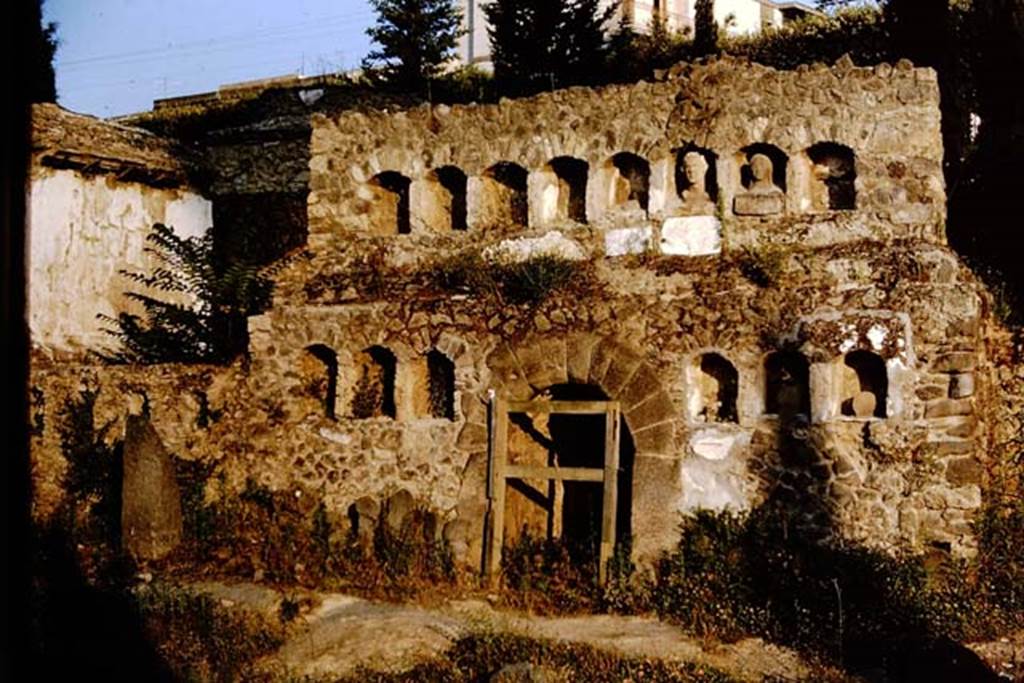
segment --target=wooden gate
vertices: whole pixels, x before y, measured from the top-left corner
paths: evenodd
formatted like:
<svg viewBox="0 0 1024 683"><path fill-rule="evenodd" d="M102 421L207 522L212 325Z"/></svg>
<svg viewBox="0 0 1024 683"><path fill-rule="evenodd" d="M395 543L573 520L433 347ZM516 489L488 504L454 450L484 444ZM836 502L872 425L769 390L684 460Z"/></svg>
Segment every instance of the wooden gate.
<svg viewBox="0 0 1024 683"><path fill-rule="evenodd" d="M489 434L488 524L489 536L486 546L485 571L494 582L500 570L504 533L505 498L508 479L539 479L551 481L603 482L601 534L599 556L599 582L603 585L606 579L607 565L614 548L616 529L617 485L619 462L619 442L620 404L616 401L556 401L552 400L512 401L494 397L491 403ZM605 431L603 468L568 467L544 467L508 464L508 437L509 415L517 413L579 415L605 415Z"/></svg>

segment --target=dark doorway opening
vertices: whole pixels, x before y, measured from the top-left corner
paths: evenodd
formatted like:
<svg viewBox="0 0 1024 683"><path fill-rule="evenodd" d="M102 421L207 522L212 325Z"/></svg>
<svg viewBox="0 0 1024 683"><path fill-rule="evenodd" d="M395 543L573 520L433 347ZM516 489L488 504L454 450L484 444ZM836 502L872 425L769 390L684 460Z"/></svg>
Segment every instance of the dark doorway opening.
<svg viewBox="0 0 1024 683"><path fill-rule="evenodd" d="M596 564L599 554L602 520L602 488L600 483L566 481L561 483L563 487L561 511L562 540L575 564ZM605 418L601 415L552 414L549 421L551 459L561 467L603 467L605 440ZM620 440L616 516L616 545L628 544L631 537L632 476L635 447L624 418L620 418ZM601 401L610 399L599 387L584 384L563 384L552 386L550 390L551 399L561 401Z"/></svg>

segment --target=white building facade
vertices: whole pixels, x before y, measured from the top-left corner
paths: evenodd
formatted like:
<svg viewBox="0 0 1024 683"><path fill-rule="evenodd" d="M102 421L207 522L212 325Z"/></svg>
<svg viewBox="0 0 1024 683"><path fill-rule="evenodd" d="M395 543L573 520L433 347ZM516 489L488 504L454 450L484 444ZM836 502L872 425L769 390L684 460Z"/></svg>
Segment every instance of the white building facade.
<svg viewBox="0 0 1024 683"><path fill-rule="evenodd" d="M755 33L767 28L776 27L805 16L819 14L814 8L801 2L774 2L770 0L716 0L714 8L715 21L731 35ZM677 32L691 30L694 25L695 0L622 0L616 17L608 28L613 29L618 23L618 18L624 16L628 17L634 29L640 31L646 31L657 16L663 18L669 31ZM487 67L490 63L490 47L487 20L483 7L492 0L459 0L466 34L460 39L459 59L462 64L475 64ZM613 0L603 0L604 7L610 5Z"/></svg>

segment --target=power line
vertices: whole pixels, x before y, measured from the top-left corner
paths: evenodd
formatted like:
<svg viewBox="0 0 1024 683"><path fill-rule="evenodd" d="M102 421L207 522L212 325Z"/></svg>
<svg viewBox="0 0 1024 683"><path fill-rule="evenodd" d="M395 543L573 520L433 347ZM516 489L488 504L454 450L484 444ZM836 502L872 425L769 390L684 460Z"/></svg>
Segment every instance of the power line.
<svg viewBox="0 0 1024 683"><path fill-rule="evenodd" d="M372 13L358 12L318 19L295 24L181 43L172 46L101 55L66 62L58 60L57 67L65 72L86 66L111 66L126 63L157 60L192 53L201 55L213 51L221 51L232 48L236 43L253 45L270 41L310 37L304 33L311 27L322 31L330 28L334 30L357 23L361 23L372 17Z"/></svg>

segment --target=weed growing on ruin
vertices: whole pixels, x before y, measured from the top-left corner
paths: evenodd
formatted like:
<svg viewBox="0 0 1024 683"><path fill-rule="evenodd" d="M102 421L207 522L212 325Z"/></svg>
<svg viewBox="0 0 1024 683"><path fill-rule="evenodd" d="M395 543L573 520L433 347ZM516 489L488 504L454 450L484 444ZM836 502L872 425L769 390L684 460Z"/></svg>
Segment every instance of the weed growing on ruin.
<svg viewBox="0 0 1024 683"><path fill-rule="evenodd" d="M181 558L197 572L262 580L273 584L341 588L379 596L413 594L422 586L437 586L455 581L455 569L449 546L438 536L436 518L426 510L412 509L398 522L388 520L387 509L365 530L351 523L345 528L338 519L331 516L323 500L305 491L274 491L249 479L241 493L224 497L211 504L203 504L197 487L190 485L182 502L196 505L185 516L185 528L192 555Z"/></svg>
<svg viewBox="0 0 1024 683"><path fill-rule="evenodd" d="M487 259L478 251L469 251L460 253L435 263L427 270L425 279L438 289L450 293L476 296L500 306L509 305L539 305L556 293L571 288L585 290L592 285L593 277L590 264L585 261L576 261L553 255L542 255L519 261L497 259L493 261Z"/></svg>
<svg viewBox="0 0 1024 683"><path fill-rule="evenodd" d="M739 270L746 278L756 285L763 288L775 287L781 280L784 273L786 255L784 250L777 246L766 246L756 249L744 247L738 259Z"/></svg>
<svg viewBox="0 0 1024 683"><path fill-rule="evenodd" d="M237 255L227 256L215 247L213 230L209 229L201 236L184 238L177 235L172 228L158 223L147 237L146 251L160 263L151 273L120 271L132 282L143 287L144 292L129 292L124 295L143 309L142 315L123 312L114 317L99 314L98 318L107 325L105 329L121 346L103 355L107 361L145 363L182 362L228 362L248 346L246 317L258 314L269 306L273 287L272 269Z"/></svg>

